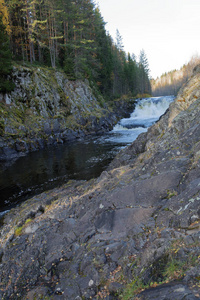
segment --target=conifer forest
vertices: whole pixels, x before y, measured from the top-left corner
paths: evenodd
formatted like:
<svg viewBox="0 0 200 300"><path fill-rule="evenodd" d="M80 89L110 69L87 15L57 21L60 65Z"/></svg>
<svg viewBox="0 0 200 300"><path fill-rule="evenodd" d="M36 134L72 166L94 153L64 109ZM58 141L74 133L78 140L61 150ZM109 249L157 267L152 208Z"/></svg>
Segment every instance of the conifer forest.
<svg viewBox="0 0 200 300"><path fill-rule="evenodd" d="M123 44L122 37L117 29L115 42L105 28L105 23L98 7L92 0L0 0L0 61L7 62L1 70L1 75L0 90L3 92L13 88L6 82L6 77L9 73L13 62L36 65L41 65L53 68L58 68L64 70L70 80L87 79L95 85L106 99L111 99L126 95L136 96L138 94L151 94L151 88L149 78L149 72L148 61L144 50L142 49L138 58L134 54L126 53L123 49Z"/></svg>

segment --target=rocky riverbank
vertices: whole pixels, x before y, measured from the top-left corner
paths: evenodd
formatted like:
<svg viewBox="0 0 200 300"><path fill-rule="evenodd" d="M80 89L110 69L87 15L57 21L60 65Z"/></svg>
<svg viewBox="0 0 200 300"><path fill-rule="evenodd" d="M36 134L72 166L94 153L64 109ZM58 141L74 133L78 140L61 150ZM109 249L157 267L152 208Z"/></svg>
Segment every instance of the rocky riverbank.
<svg viewBox="0 0 200 300"><path fill-rule="evenodd" d="M2 221L0 260L1 267L0 284L0 299L143 299L199 299L200 295L200 135L200 67L195 69L194 75L190 79L181 89L175 101L161 119L145 133L141 134L134 143L120 153L112 163L107 171L103 172L99 178L85 182L72 181L58 189L46 192L27 201L7 214Z"/></svg>
<svg viewBox="0 0 200 300"><path fill-rule="evenodd" d="M37 150L56 143L61 143L83 137L90 134L99 134L112 129L117 120L134 107L134 101L126 100L122 100L114 101L110 104L106 103L95 87L91 88L88 81L69 81L63 71L57 71L47 68L25 67L15 65L12 75L12 79L15 83L15 87L14 91L7 95L0 94L0 160L7 160L27 154L28 152Z"/></svg>

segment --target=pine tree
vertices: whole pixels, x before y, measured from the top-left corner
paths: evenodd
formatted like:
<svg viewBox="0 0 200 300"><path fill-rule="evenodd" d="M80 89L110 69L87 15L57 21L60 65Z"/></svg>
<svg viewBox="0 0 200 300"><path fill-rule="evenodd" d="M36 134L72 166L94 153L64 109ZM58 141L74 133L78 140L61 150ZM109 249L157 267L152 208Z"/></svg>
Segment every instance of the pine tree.
<svg viewBox="0 0 200 300"><path fill-rule="evenodd" d="M14 84L8 79L8 75L9 75L12 69L12 65L11 61L12 57L11 52L9 46L9 39L6 32L6 28L3 23L2 19L2 15L0 13L0 92L6 93L4 92L10 91L14 88Z"/></svg>
<svg viewBox="0 0 200 300"><path fill-rule="evenodd" d="M116 32L116 41L114 42L111 37L106 31L104 21L97 6L96 7L93 0L0 0L0 12L3 16L3 22L10 39L10 46L14 59L32 62L38 62L54 68L61 67L65 72L70 80L82 79L86 78L98 87L103 96L108 99L120 96L126 94L136 95L138 92L142 93L150 91L149 73L148 64L144 50L141 51L138 64L134 56L127 55L123 49L123 41L118 29ZM5 28L1 30L1 37L5 40ZM3 72L5 77L8 72ZM4 51L2 47L1 52Z"/></svg>
<svg viewBox="0 0 200 300"><path fill-rule="evenodd" d="M136 96L137 92L137 65L134 54L131 58L131 56L129 52L128 55L128 59L126 65L126 78L128 86L128 92L132 94L134 96Z"/></svg>
<svg viewBox="0 0 200 300"><path fill-rule="evenodd" d="M147 58L144 50L143 49L140 51L139 62L139 69L138 73L139 77L139 86L141 94L147 93L151 93L151 90L149 78L149 66Z"/></svg>
<svg viewBox="0 0 200 300"><path fill-rule="evenodd" d="M112 46L112 41L110 36L106 34L105 25L105 23L100 13L100 12L99 8L96 8L94 14L95 12L95 36L96 48L95 52L96 58L99 63L99 68L97 74L95 78L96 83L103 95L106 96L110 97L110 94L112 90L112 75L113 67Z"/></svg>
<svg viewBox="0 0 200 300"><path fill-rule="evenodd" d="M116 46L119 51L123 51L124 46L123 45L123 39L119 32L118 28L116 31Z"/></svg>

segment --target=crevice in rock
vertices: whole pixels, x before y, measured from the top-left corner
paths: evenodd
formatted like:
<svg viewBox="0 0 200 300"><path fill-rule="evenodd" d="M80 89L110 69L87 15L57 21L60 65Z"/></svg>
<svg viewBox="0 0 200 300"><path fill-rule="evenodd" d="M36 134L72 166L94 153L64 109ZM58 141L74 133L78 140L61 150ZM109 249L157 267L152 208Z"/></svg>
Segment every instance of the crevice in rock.
<svg viewBox="0 0 200 300"><path fill-rule="evenodd" d="M2 259L4 254L3 251L0 250L0 263L2 263Z"/></svg>

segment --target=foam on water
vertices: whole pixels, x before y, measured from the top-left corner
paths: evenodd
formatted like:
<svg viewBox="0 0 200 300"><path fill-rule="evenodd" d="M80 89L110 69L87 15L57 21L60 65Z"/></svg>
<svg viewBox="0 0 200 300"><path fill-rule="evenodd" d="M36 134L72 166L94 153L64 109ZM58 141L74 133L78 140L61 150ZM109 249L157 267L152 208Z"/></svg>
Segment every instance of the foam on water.
<svg viewBox="0 0 200 300"><path fill-rule="evenodd" d="M85 139L51 147L30 153L26 156L18 159L4 170L0 168L0 192L1 196L0 211L0 219L12 207L25 200L46 190L51 189L65 183L70 179L81 180L87 180L99 176L121 149L135 140L140 133L147 131L147 128L159 119L160 115L164 113L173 99L173 97L159 97L140 100L137 103L134 111L129 118L124 118L114 127L112 131L101 136L91 137Z"/></svg>
<svg viewBox="0 0 200 300"><path fill-rule="evenodd" d="M168 108L170 103L174 100L174 97L172 96L167 96L163 97L154 97L146 99L144 99L138 102L133 113L131 115L130 119L141 119L158 118L163 114L164 114L167 109Z"/></svg>
<svg viewBox="0 0 200 300"><path fill-rule="evenodd" d="M146 99L139 100L136 105L135 109L129 118L125 118L120 120L119 122L113 129L110 133L110 136L105 140L111 142L122 143L122 144L126 143L128 144L134 141L140 133L147 131L148 127L155 123L159 119L161 115L163 115L168 108L170 103L174 100L174 96L166 96L164 97L153 97Z"/></svg>

